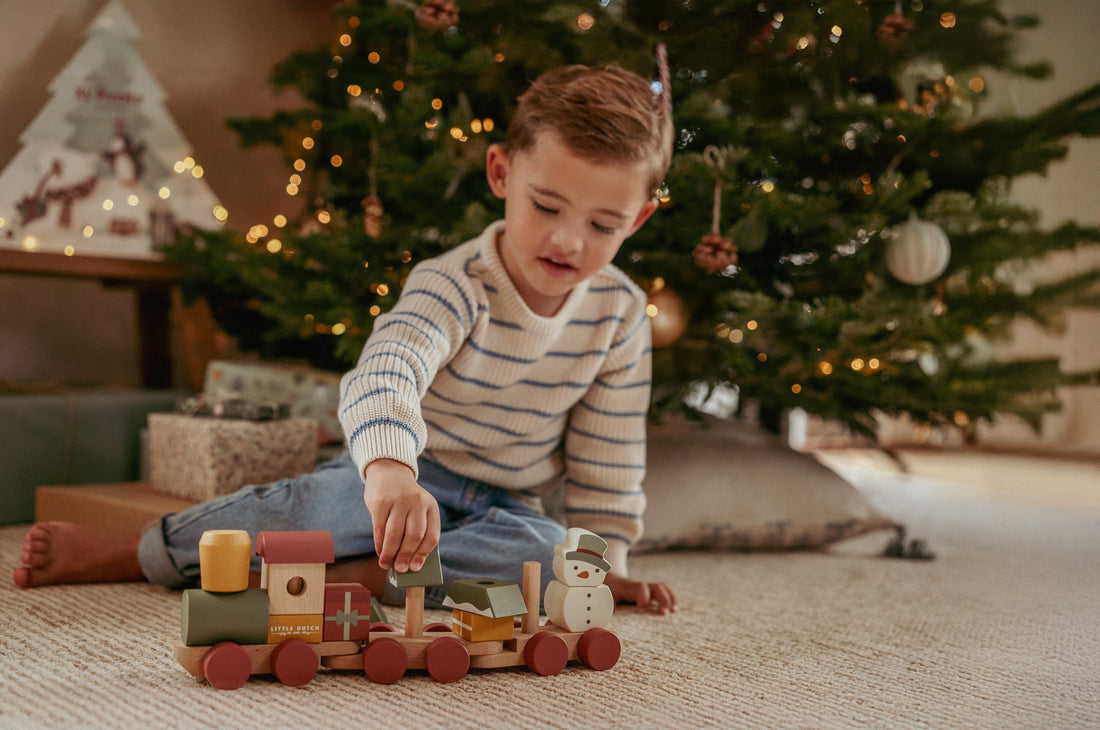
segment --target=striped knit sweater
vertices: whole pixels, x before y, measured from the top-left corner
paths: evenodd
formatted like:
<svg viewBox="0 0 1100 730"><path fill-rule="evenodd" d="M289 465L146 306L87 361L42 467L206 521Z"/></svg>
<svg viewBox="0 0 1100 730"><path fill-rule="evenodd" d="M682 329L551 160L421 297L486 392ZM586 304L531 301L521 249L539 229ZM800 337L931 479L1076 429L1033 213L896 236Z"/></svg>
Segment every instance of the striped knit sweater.
<svg viewBox="0 0 1100 730"><path fill-rule="evenodd" d="M555 317L541 317L531 312L517 293L494 245L504 222L496 222L475 239L413 268L394 309L379 317L356 367L343 377L340 416L352 456L361 472L370 461L385 457L405 463L415 471L419 454L458 474L514 490L536 493L564 478L564 502L568 524L592 530L609 541L607 557L617 573L626 575L626 553L641 534L645 498L641 488L645 467L645 416L649 400L651 359L650 332L644 294L624 273L610 265L573 290Z"/></svg>

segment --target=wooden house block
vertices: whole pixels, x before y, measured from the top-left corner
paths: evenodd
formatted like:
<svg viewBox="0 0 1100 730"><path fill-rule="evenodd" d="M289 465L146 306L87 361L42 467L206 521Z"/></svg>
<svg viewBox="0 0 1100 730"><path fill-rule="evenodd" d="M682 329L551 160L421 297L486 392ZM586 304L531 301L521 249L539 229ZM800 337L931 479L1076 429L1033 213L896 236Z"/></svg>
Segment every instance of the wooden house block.
<svg viewBox="0 0 1100 730"><path fill-rule="evenodd" d="M527 613L527 607L522 592L517 584L489 578L461 579L453 582L442 605L453 609L452 630L457 634L471 641L504 640L514 638L514 617Z"/></svg>
<svg viewBox="0 0 1100 730"><path fill-rule="evenodd" d="M325 641L342 640L368 640L370 631L372 606L370 591L361 585L353 583L331 583L325 585L325 601L323 637Z"/></svg>
<svg viewBox="0 0 1100 730"><path fill-rule="evenodd" d="M273 615L269 617L266 643L273 644L282 642L292 638L297 638L309 643L320 643L323 638L324 619L322 614L302 615L291 615Z"/></svg>
<svg viewBox="0 0 1100 730"><path fill-rule="evenodd" d="M464 611L454 610L452 621L452 629L454 633L470 641L506 641L514 638L514 619L510 616L496 618L484 616Z"/></svg>
<svg viewBox="0 0 1100 730"><path fill-rule="evenodd" d="M227 639L244 644L257 644L266 643L268 634L268 595L263 591L256 588L234 593L214 593L196 589L184 590L181 600L181 639L186 646L208 646Z"/></svg>
<svg viewBox="0 0 1100 730"><path fill-rule="evenodd" d="M398 573L391 567L388 576L390 583L399 588L424 587L442 585L443 581L438 545L428 555L419 571L408 571L404 573Z"/></svg>
<svg viewBox="0 0 1100 730"><path fill-rule="evenodd" d="M271 615L313 615L324 614L325 565L334 561L334 550L331 534L326 531L303 531L299 532L262 532L257 535L256 552L263 560L261 571L261 588L268 591Z"/></svg>
<svg viewBox="0 0 1100 730"><path fill-rule="evenodd" d="M239 530L208 530L202 534L199 545L201 588L206 591L226 593L243 591L248 588L251 553L251 539L247 531Z"/></svg>

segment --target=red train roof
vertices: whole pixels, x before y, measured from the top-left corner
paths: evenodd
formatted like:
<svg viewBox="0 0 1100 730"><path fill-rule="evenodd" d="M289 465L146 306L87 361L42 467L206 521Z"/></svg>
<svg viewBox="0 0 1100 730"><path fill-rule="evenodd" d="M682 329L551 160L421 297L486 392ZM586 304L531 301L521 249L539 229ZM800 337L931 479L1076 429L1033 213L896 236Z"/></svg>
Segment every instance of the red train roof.
<svg viewBox="0 0 1100 730"><path fill-rule="evenodd" d="M275 532L258 532L255 553L270 564L303 563L332 563L334 559L334 548L331 534L327 531L295 531Z"/></svg>

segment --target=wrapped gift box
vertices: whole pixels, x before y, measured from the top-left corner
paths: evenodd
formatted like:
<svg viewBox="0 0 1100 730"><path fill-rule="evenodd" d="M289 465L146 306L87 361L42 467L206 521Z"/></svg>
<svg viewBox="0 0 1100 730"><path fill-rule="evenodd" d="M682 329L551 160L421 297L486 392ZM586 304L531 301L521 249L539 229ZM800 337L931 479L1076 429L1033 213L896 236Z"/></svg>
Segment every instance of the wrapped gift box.
<svg viewBox="0 0 1100 730"><path fill-rule="evenodd" d="M325 585L324 633L323 637L324 641L359 640L368 640L371 622L371 592L360 584L350 583L333 584Z"/></svg>
<svg viewBox="0 0 1100 730"><path fill-rule="evenodd" d="M214 360L209 363L205 372L204 393L216 397L237 396L250 400L283 403L289 404L291 416L316 419L320 425L321 442L343 440L343 433L337 415L340 375L303 366Z"/></svg>
<svg viewBox="0 0 1100 730"><path fill-rule="evenodd" d="M148 420L151 482L155 491L196 501L200 501L231 492L244 485L266 483L312 471L316 465L318 449L317 438L318 423L313 419L299 418L265 421L254 421L197 416L172 413L153 413Z"/></svg>

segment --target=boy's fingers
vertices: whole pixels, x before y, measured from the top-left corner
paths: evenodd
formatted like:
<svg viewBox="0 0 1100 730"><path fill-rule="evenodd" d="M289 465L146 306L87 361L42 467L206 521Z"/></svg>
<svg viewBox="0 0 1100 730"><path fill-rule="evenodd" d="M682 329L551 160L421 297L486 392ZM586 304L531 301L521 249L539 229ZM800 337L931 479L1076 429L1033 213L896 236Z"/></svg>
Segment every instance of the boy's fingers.
<svg viewBox="0 0 1100 730"><path fill-rule="evenodd" d="M418 571L422 569L428 556L438 544L440 532L440 519L438 510L429 510L427 517L427 526L422 540L412 556L409 569L413 571Z"/></svg>
<svg viewBox="0 0 1100 730"><path fill-rule="evenodd" d="M636 585L635 600L636 608L638 612L647 612L649 608L651 597L651 591L648 583L640 582Z"/></svg>
<svg viewBox="0 0 1100 730"><path fill-rule="evenodd" d="M658 611L663 614L665 614L678 611L678 607L676 597L668 586L663 583L653 584L652 600L656 602Z"/></svg>
<svg viewBox="0 0 1100 730"><path fill-rule="evenodd" d="M393 563L395 570L400 573L419 569L422 565L428 551L419 552L429 531L430 511L412 511L405 516L403 533L400 537L400 545ZM417 565L413 568L413 561L419 557Z"/></svg>

